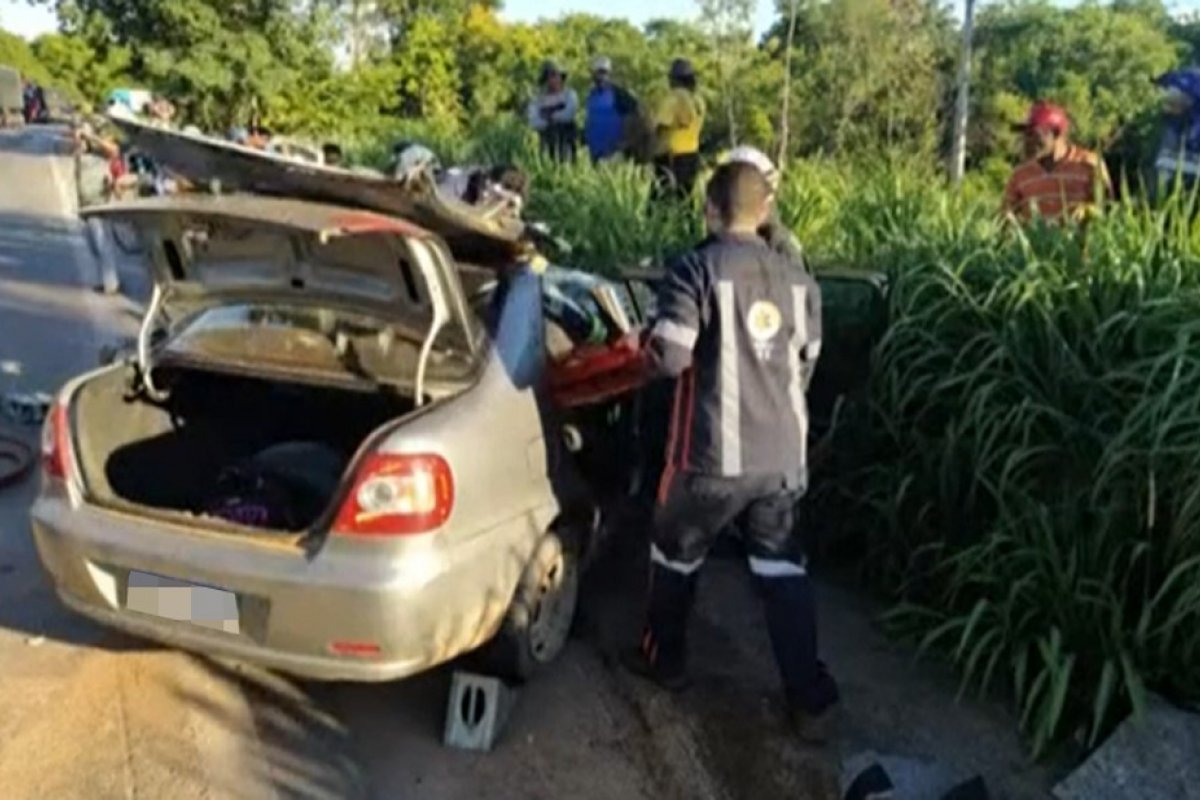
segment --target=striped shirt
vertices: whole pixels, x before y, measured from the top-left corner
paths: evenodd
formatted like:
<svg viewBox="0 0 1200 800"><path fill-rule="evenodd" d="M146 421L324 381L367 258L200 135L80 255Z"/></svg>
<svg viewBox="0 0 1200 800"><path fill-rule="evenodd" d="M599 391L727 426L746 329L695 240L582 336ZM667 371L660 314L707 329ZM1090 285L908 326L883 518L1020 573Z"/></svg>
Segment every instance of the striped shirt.
<svg viewBox="0 0 1200 800"><path fill-rule="evenodd" d="M1006 185L1003 209L1026 221L1035 215L1054 221L1080 217L1085 210L1095 205L1099 191L1106 197L1111 196L1112 188L1109 176L1103 161L1094 153L1079 147L1071 146L1065 156L1048 171L1037 158L1019 165Z"/></svg>

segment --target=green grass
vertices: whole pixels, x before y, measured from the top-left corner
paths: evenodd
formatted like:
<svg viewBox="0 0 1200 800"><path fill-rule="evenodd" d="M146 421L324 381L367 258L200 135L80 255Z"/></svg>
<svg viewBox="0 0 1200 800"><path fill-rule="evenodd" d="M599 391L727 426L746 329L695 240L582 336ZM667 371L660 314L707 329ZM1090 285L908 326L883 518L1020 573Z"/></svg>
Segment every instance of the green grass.
<svg viewBox="0 0 1200 800"><path fill-rule="evenodd" d="M841 412L834 457L815 485L813 500L829 518L840 549L858 554L864 577L897 600L887 623L960 667L964 688L1009 696L1036 755L1065 742L1093 745L1152 689L1182 700L1200 701L1200 255L1200 229L1191 224L1189 198L1175 196L1162 210L1135 203L1114 208L1082 232L1035 225L1022 231L1005 226L997 216L999 187L982 180L952 193L931 170L885 157L865 165L805 161L787 166L779 208L818 266L853 266L885 271L891 279L890 328L872 357L869 402L852 403ZM631 165L564 167L538 159L521 129L501 125L472 141L441 142L442 152L522 163L533 177L531 212L576 245L570 264L604 273L678 250L700 236L698 207L663 207L650 202L647 172Z"/></svg>

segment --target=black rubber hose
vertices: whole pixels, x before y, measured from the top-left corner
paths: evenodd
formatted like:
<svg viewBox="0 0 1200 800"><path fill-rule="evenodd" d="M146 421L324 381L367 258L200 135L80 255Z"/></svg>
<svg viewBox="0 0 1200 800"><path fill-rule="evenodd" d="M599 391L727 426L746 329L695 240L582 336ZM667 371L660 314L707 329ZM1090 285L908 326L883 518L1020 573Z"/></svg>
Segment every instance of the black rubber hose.
<svg viewBox="0 0 1200 800"><path fill-rule="evenodd" d="M34 458L32 449L23 442L0 433L0 488L14 484L23 478L33 467Z"/></svg>

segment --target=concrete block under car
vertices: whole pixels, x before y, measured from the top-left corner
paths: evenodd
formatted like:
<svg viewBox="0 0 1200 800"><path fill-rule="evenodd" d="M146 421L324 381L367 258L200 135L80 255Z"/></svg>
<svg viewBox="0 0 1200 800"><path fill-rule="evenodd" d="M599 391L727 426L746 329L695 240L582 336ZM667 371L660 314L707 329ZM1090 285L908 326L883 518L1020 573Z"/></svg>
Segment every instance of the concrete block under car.
<svg viewBox="0 0 1200 800"><path fill-rule="evenodd" d="M495 677L460 671L454 671L449 695L444 736L444 745L461 749L486 752L491 751L507 723L518 694L517 689Z"/></svg>

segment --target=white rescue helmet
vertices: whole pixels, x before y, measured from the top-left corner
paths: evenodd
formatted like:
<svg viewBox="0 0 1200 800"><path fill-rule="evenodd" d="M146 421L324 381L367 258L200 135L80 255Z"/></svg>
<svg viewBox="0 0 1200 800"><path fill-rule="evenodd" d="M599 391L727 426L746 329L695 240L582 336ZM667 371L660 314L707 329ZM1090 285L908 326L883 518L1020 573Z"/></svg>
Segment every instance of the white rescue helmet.
<svg viewBox="0 0 1200 800"><path fill-rule="evenodd" d="M780 179L779 172L770 158L764 153L756 148L744 145L736 147L725 153L720 160L720 164L733 163L746 163L755 167L764 175L773 192L778 190Z"/></svg>

